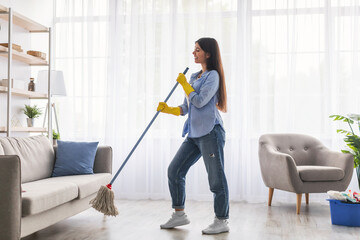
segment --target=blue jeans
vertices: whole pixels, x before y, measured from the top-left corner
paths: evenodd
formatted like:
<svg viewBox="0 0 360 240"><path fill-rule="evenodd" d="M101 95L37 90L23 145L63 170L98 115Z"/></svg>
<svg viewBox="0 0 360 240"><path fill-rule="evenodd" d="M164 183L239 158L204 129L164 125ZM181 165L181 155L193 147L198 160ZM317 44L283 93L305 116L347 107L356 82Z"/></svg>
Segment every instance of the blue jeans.
<svg viewBox="0 0 360 240"><path fill-rule="evenodd" d="M212 131L208 134L202 137L196 138L186 138L170 164L168 168L168 175L169 187L172 199L172 207L175 209L184 209L185 203L185 183L186 175L190 167L197 162L202 155L208 175L208 180L211 192L214 194L214 208L215 214L218 219L229 219L229 202L227 181L224 171L224 155L223 150L225 142L225 132L220 125L215 125Z"/></svg>

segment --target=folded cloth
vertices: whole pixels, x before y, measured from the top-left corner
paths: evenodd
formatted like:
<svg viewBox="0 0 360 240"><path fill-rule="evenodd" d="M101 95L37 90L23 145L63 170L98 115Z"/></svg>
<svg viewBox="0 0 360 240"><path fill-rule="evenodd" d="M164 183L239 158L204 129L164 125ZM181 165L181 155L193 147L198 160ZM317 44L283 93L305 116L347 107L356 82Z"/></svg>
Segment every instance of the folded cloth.
<svg viewBox="0 0 360 240"><path fill-rule="evenodd" d="M326 193L329 195L330 199L333 199L342 201L346 201L347 199L348 198L341 193L337 191L333 191L331 190Z"/></svg>

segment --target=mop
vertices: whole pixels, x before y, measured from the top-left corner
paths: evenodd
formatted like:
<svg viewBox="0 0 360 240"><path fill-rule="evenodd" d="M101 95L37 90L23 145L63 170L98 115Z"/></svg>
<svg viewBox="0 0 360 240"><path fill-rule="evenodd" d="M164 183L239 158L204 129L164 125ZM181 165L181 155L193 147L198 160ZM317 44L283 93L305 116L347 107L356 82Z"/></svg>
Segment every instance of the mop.
<svg viewBox="0 0 360 240"><path fill-rule="evenodd" d="M130 152L116 173L110 182L110 183L105 186L101 186L97 193L96 197L89 202L92 206L93 208L107 216L114 216L118 215L118 210L114 203L114 194L112 190L111 192L112 185L127 162L140 142L152 124L159 114L161 110L159 110L152 119ZM178 84L179 84L177 81L176 83L167 97L164 102L166 103L167 101L175 90ZM188 66L183 73L185 75L189 69Z"/></svg>

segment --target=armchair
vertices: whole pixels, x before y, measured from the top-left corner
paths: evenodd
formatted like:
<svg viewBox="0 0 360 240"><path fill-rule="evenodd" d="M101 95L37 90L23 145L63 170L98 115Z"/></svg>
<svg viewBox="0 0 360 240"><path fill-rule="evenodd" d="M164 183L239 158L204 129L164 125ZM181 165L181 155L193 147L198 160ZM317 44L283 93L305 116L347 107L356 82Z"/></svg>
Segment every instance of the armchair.
<svg viewBox="0 0 360 240"><path fill-rule="evenodd" d="M348 186L352 177L354 164L352 155L339 152L332 151L326 147L317 139L308 135L296 134L265 134L260 137L259 142L259 158L262 177L264 183L269 189L268 205L271 206L274 189L282 190L297 193L296 213L299 214L300 210L302 194L305 193L306 204L309 204L309 193L323 193L329 190L344 191Z"/></svg>

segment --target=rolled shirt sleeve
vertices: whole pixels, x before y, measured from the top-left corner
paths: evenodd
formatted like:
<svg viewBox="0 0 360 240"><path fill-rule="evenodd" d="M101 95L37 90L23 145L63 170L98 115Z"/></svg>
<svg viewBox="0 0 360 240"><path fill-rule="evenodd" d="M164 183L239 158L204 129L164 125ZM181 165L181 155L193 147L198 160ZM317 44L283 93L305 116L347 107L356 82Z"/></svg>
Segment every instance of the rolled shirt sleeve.
<svg viewBox="0 0 360 240"><path fill-rule="evenodd" d="M218 71L210 71L208 76L206 80L202 85L199 91L194 91L189 94L189 101L197 108L201 108L207 104L214 96L217 92L219 87L219 76L217 72Z"/></svg>

